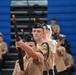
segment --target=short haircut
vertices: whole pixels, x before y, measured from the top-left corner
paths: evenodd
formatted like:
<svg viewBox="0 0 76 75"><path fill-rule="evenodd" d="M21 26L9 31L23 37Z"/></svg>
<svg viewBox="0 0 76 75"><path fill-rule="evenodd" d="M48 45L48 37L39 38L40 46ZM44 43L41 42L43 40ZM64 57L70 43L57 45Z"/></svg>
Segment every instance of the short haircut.
<svg viewBox="0 0 76 75"><path fill-rule="evenodd" d="M0 37L4 38L3 37L3 35L0 35Z"/></svg>
<svg viewBox="0 0 76 75"><path fill-rule="evenodd" d="M56 21L56 20L57 19L53 17L53 18L50 19Z"/></svg>

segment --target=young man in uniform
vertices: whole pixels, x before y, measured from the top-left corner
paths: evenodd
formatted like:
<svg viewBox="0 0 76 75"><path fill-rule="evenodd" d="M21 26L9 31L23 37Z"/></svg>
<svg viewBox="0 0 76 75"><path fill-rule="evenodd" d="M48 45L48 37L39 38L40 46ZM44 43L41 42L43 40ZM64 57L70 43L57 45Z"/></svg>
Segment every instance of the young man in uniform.
<svg viewBox="0 0 76 75"><path fill-rule="evenodd" d="M67 69L67 73L68 75L72 75L72 74L75 70L74 66L74 62L73 58L71 54L67 53L65 61L64 61Z"/></svg>
<svg viewBox="0 0 76 75"><path fill-rule="evenodd" d="M44 29L44 33L43 38L45 42L48 42L51 48L50 53L50 61L51 59L52 63L49 64L52 64L52 68L51 66L50 71L48 71L49 75L52 75L54 71L52 70L53 66L53 64L52 54L51 53L54 47L53 42L51 38L52 33L51 26L49 29L49 26L44 23L42 23L42 25ZM47 73L47 71L44 72ZM44 75L45 75L45 74L44 73Z"/></svg>
<svg viewBox="0 0 76 75"><path fill-rule="evenodd" d="M52 36L56 36L55 35L60 33L60 26L56 24L56 18L52 18L51 21L51 25L50 25L52 29Z"/></svg>
<svg viewBox="0 0 76 75"><path fill-rule="evenodd" d="M6 53L7 55L8 49L7 45L3 40L3 35L0 31L0 70L2 66L2 65L4 62L6 58Z"/></svg>
<svg viewBox="0 0 76 75"><path fill-rule="evenodd" d="M47 29L46 36L48 40L52 40L52 37L51 39L52 35L52 30L50 26L51 25L47 25Z"/></svg>
<svg viewBox="0 0 76 75"><path fill-rule="evenodd" d="M20 47L21 49L25 51L26 54L23 59L24 63L24 71L21 71L19 65L18 60L16 61L15 68L12 75L43 75L44 63L44 58L41 50L36 47L36 42L31 35L26 36L27 38L26 37L26 42L25 43L21 40L18 42L16 42L16 47Z"/></svg>
<svg viewBox="0 0 76 75"><path fill-rule="evenodd" d="M47 38L50 42L51 50L50 56L51 54L52 62L53 64L52 69L49 70L49 75L57 75L57 73L55 61L56 48L57 43L54 39L50 38L52 37L52 31L50 25L47 25Z"/></svg>
<svg viewBox="0 0 76 75"><path fill-rule="evenodd" d="M71 54L70 47L70 42L65 39L67 37L63 34L59 34L59 35L62 39L62 41L61 46L65 47L67 53Z"/></svg>
<svg viewBox="0 0 76 75"><path fill-rule="evenodd" d="M44 31L46 33L44 30L44 29L41 23L35 23L32 29L32 32L33 36L37 43L37 47L41 50L44 56L44 74L42 75L47 75L47 70L48 72L50 68L51 70L52 66L52 61L50 57L50 43L47 41L46 36L45 36L44 35ZM46 38L43 38L43 35L44 37Z"/></svg>
<svg viewBox="0 0 76 75"><path fill-rule="evenodd" d="M57 41L57 45L56 56L56 66L58 75L66 75L66 67L64 61L66 57L66 52L65 48L61 46L61 37L57 35L54 39Z"/></svg>

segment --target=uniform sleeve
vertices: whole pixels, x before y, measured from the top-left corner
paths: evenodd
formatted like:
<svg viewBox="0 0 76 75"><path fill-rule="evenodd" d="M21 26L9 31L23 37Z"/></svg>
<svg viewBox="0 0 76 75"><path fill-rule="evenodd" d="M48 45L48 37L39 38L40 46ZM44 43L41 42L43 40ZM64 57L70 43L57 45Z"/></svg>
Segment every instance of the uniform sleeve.
<svg viewBox="0 0 76 75"><path fill-rule="evenodd" d="M8 48L6 43L4 41L2 49L3 52L8 52Z"/></svg>
<svg viewBox="0 0 76 75"><path fill-rule="evenodd" d="M66 51L64 47L62 47L61 54L63 55L64 59L65 60L67 56Z"/></svg>
<svg viewBox="0 0 76 75"><path fill-rule="evenodd" d="M57 33L60 33L60 26L58 24L57 29Z"/></svg>
<svg viewBox="0 0 76 75"><path fill-rule="evenodd" d="M48 50L47 51L47 46L48 45L44 44L40 47L41 52L42 50L43 55L47 54Z"/></svg>
<svg viewBox="0 0 76 75"><path fill-rule="evenodd" d="M59 49L58 47L59 51L58 55L60 56L64 56L65 58L66 54L65 49L64 47L60 47Z"/></svg>
<svg viewBox="0 0 76 75"><path fill-rule="evenodd" d="M61 54L64 55L65 55L65 48L63 47L61 47Z"/></svg>
<svg viewBox="0 0 76 75"><path fill-rule="evenodd" d="M15 65L12 75L16 75L17 74L18 64L18 59L15 64Z"/></svg>
<svg viewBox="0 0 76 75"><path fill-rule="evenodd" d="M0 55L2 55L2 50L0 48Z"/></svg>
<svg viewBox="0 0 76 75"><path fill-rule="evenodd" d="M41 63L42 65L44 61L44 57L40 52L36 52L37 56L38 56L38 60L34 62L36 62L37 63Z"/></svg>
<svg viewBox="0 0 76 75"><path fill-rule="evenodd" d="M72 56L69 54L69 63L73 66L74 65L74 61Z"/></svg>
<svg viewBox="0 0 76 75"><path fill-rule="evenodd" d="M6 43L5 42L4 49L7 53L8 52L8 48Z"/></svg>
<svg viewBox="0 0 76 75"><path fill-rule="evenodd" d="M54 53L56 53L56 48L57 42L54 40L53 40L51 45L51 49L52 53L56 54Z"/></svg>

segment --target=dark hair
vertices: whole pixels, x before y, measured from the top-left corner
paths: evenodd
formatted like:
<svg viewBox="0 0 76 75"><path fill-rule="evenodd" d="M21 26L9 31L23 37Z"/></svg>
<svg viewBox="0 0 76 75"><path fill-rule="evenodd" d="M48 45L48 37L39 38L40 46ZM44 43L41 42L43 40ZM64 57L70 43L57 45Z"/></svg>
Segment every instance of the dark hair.
<svg viewBox="0 0 76 75"><path fill-rule="evenodd" d="M41 26L45 26L47 30L47 24L45 22L41 21L39 22L43 25Z"/></svg>
<svg viewBox="0 0 76 75"><path fill-rule="evenodd" d="M51 20L55 20L56 22L56 18L52 17L54 18L51 18Z"/></svg>
<svg viewBox="0 0 76 75"><path fill-rule="evenodd" d="M50 30L47 26L47 30L49 30L50 32Z"/></svg>
<svg viewBox="0 0 76 75"><path fill-rule="evenodd" d="M61 43L62 39L60 38L56 40L60 40Z"/></svg>
<svg viewBox="0 0 76 75"><path fill-rule="evenodd" d="M3 37L1 34L0 37L4 38Z"/></svg>

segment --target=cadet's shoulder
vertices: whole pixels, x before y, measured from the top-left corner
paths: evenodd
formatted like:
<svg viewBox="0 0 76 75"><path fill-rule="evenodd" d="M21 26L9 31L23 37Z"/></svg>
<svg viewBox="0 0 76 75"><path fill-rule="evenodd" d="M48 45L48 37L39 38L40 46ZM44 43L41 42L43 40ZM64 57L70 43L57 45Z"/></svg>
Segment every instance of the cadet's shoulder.
<svg viewBox="0 0 76 75"><path fill-rule="evenodd" d="M41 47L42 46L46 47L46 43L49 44L47 43L49 42L45 41L41 43Z"/></svg>
<svg viewBox="0 0 76 75"><path fill-rule="evenodd" d="M50 47L50 40L47 39L43 41L42 44L44 46L45 46L49 45Z"/></svg>
<svg viewBox="0 0 76 75"><path fill-rule="evenodd" d="M67 58L72 59L73 59L72 55L67 53Z"/></svg>
<svg viewBox="0 0 76 75"><path fill-rule="evenodd" d="M7 43L3 41L2 44L6 44Z"/></svg>
<svg viewBox="0 0 76 75"><path fill-rule="evenodd" d="M16 60L15 65L18 65L19 64L19 60Z"/></svg>
<svg viewBox="0 0 76 75"><path fill-rule="evenodd" d="M20 62L18 61L20 60L16 60L16 63Z"/></svg>
<svg viewBox="0 0 76 75"><path fill-rule="evenodd" d="M67 56L71 58L73 56L71 54L67 53Z"/></svg>
<svg viewBox="0 0 76 75"><path fill-rule="evenodd" d="M56 27L60 27L57 23L56 26Z"/></svg>
<svg viewBox="0 0 76 75"><path fill-rule="evenodd" d="M55 25L60 26L58 24Z"/></svg>
<svg viewBox="0 0 76 75"><path fill-rule="evenodd" d="M50 40L46 38L46 39L43 40L43 42L51 43L49 42L52 40Z"/></svg>
<svg viewBox="0 0 76 75"><path fill-rule="evenodd" d="M2 43L4 44L7 43L3 41Z"/></svg>
<svg viewBox="0 0 76 75"><path fill-rule="evenodd" d="M52 40L52 44L54 45L58 45L57 44L56 40Z"/></svg>
<svg viewBox="0 0 76 75"><path fill-rule="evenodd" d="M63 50L65 50L65 47L61 46L59 47Z"/></svg>
<svg viewBox="0 0 76 75"><path fill-rule="evenodd" d="M44 49L50 48L50 43L47 39L45 42L44 40L41 44L41 48Z"/></svg>

